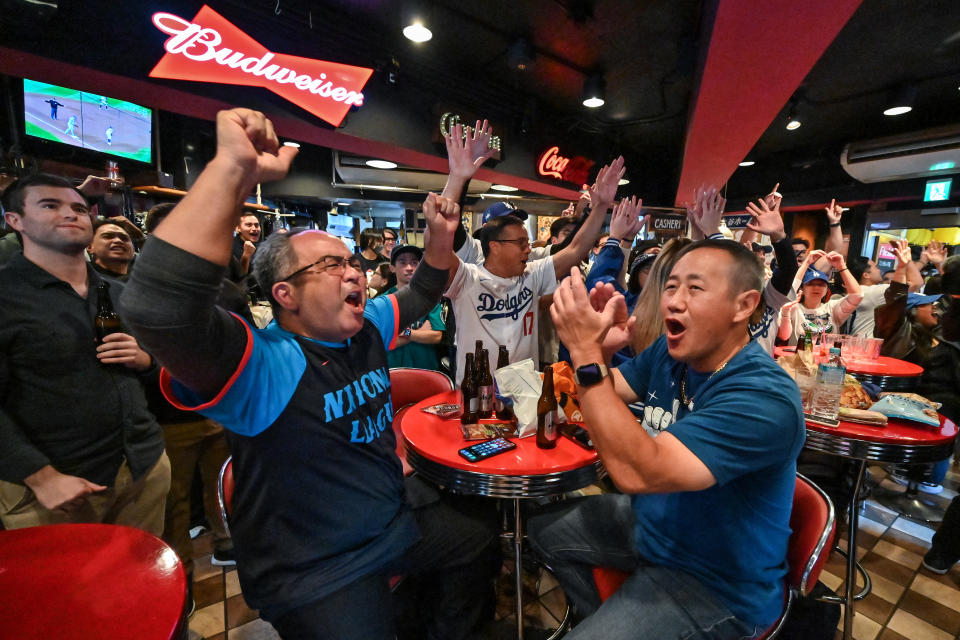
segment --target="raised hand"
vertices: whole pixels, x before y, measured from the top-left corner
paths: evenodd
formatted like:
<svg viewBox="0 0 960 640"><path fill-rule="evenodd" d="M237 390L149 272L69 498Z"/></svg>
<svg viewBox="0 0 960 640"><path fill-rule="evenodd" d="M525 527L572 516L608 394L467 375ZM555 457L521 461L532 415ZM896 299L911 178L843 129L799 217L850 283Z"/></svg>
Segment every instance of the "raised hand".
<svg viewBox="0 0 960 640"><path fill-rule="evenodd" d="M429 192L424 202L423 207L424 218L431 235L435 237L449 235L451 238L460 223L460 206L451 199Z"/></svg>
<svg viewBox="0 0 960 640"><path fill-rule="evenodd" d="M841 222L842 213L845 209L836 203L835 199L832 199L829 205L825 209L826 214L831 225L834 225Z"/></svg>
<svg viewBox="0 0 960 640"><path fill-rule="evenodd" d="M611 283L598 283L589 293L590 304L595 311L602 313L608 304L613 301L615 314L612 326L607 332L602 345L605 360L629 344L633 327L637 319L628 312L623 296L616 291Z"/></svg>
<svg viewBox="0 0 960 640"><path fill-rule="evenodd" d="M936 241L931 241L925 248L924 250L930 263L940 269L942 264L946 259L946 249L943 243Z"/></svg>
<svg viewBox="0 0 960 640"><path fill-rule="evenodd" d="M606 165L599 170L596 180L589 190L590 201L594 210L602 204L604 208L610 205L614 200L620 179L625 175L624 158L620 156L609 164L611 165Z"/></svg>
<svg viewBox="0 0 960 640"><path fill-rule="evenodd" d="M721 196L718 187L711 186L700 191L699 198L699 218L696 222L700 230L706 237L714 234L719 233L720 225L726 203L726 199Z"/></svg>
<svg viewBox="0 0 960 640"><path fill-rule="evenodd" d="M590 194L588 185L583 184L581 188L580 196L574 208L574 217L581 219L586 208L591 202Z"/></svg>
<svg viewBox="0 0 960 640"><path fill-rule="evenodd" d="M611 217L610 228L610 237L620 240L628 239L632 241L650 216L639 216L639 212L643 201L634 196L630 199L624 198L614 209Z"/></svg>
<svg viewBox="0 0 960 640"><path fill-rule="evenodd" d="M255 183L279 180L286 175L298 149L280 145L272 123L263 113L243 108L236 108L218 113L216 122L217 150L215 159L241 168L245 173L245 181L251 188Z"/></svg>
<svg viewBox="0 0 960 640"><path fill-rule="evenodd" d="M467 135L464 137L464 127L461 123L454 126L449 130L445 139L451 176L466 180L470 179L485 161L496 153L495 149L489 148L489 142L493 131L487 120L481 121L477 120L475 128L467 127Z"/></svg>
<svg viewBox="0 0 960 640"><path fill-rule="evenodd" d="M902 239L891 242L891 246L897 258L897 267L905 266L911 262L912 257L908 240Z"/></svg>
<svg viewBox="0 0 960 640"><path fill-rule="evenodd" d="M798 272L802 273L812 264L814 264L822 258L827 257L827 253L823 250L815 249L808 252L805 258L798 268Z"/></svg>
<svg viewBox="0 0 960 640"><path fill-rule="evenodd" d="M758 200L758 204L748 203L745 210L753 217L751 222L747 224L747 228L752 230L758 233L768 235L774 243L783 239L786 235L782 218L779 212L779 200L773 208L768 203L769 195L767 198Z"/></svg>
<svg viewBox="0 0 960 640"><path fill-rule="evenodd" d="M779 214L780 205L784 196L777 191L781 183L777 183L770 192L762 199L767 205L769 209L776 210Z"/></svg>
<svg viewBox="0 0 960 640"><path fill-rule="evenodd" d="M833 269L838 271L846 268L845 261L844 257L840 254L836 252L832 251L825 255L828 262Z"/></svg>
<svg viewBox="0 0 960 640"><path fill-rule="evenodd" d="M781 317L789 317L793 310L801 300L798 298L791 301L785 302L782 306L780 312Z"/></svg>

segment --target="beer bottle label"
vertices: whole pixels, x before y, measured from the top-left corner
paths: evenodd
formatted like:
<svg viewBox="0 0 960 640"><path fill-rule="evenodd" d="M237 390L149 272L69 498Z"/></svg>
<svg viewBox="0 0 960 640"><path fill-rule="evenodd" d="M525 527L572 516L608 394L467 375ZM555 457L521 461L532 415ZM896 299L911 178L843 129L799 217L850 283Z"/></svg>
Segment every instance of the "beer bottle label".
<svg viewBox="0 0 960 640"><path fill-rule="evenodd" d="M469 405L470 409L470 413L476 414L478 410L478 397L474 396L470 398Z"/></svg>
<svg viewBox="0 0 960 640"><path fill-rule="evenodd" d="M557 439L555 412L552 410L543 415L544 433L546 439L552 441Z"/></svg>
<svg viewBox="0 0 960 640"><path fill-rule="evenodd" d="M493 385L478 386L478 410L482 412L489 412L493 410Z"/></svg>

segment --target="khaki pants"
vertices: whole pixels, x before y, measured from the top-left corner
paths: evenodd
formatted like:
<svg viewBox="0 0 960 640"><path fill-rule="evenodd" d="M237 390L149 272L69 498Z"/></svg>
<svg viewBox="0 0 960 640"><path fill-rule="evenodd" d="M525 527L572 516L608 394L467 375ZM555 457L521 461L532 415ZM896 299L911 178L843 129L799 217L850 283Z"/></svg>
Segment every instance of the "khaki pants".
<svg viewBox="0 0 960 640"><path fill-rule="evenodd" d="M98 523L124 525L141 529L159 537L162 533L164 508L170 485L170 462L164 452L153 467L135 483L125 460L122 464L112 485L106 490L88 495L84 505L68 514L58 511L51 511L40 505L32 491L23 485L0 481L0 519L8 530L44 525L71 523Z"/></svg>
<svg viewBox="0 0 960 640"><path fill-rule="evenodd" d="M178 553L188 574L193 571L193 554L192 543L189 536L191 492L195 470L199 466L203 487L204 511L213 533L214 547L218 549L225 545L228 538L221 521L217 495L218 472L230 453L222 426L213 421L201 418L190 422L162 425L171 468L171 484L166 506L164 529L164 538Z"/></svg>

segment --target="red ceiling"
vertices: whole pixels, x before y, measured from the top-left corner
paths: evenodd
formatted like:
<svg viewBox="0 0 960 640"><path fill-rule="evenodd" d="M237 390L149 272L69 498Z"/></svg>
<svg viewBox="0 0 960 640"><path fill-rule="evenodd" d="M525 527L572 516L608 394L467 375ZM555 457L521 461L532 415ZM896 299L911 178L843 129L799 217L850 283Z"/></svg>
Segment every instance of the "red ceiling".
<svg viewBox="0 0 960 640"><path fill-rule="evenodd" d="M686 135L682 169L675 202L693 201L693 190L702 184L723 185L785 105L816 62L860 4L861 0L807 0L800 2L785 0L724 0L717 2L717 13L713 24L709 48Z"/></svg>

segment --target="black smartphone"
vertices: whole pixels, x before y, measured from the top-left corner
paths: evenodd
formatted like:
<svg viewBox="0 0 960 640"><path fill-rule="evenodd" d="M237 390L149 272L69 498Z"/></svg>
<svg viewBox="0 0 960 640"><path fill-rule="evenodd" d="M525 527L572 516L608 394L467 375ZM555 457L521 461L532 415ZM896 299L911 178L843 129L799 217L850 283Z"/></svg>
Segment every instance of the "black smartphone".
<svg viewBox="0 0 960 640"><path fill-rule="evenodd" d="M568 427L561 430L562 434L578 445L588 450L594 450L595 448L588 431L583 427L576 425L572 425L568 423Z"/></svg>
<svg viewBox="0 0 960 640"><path fill-rule="evenodd" d="M497 438L489 440L460 449L458 452L460 456L471 462L476 462L490 457L517 448L516 444L504 438Z"/></svg>

